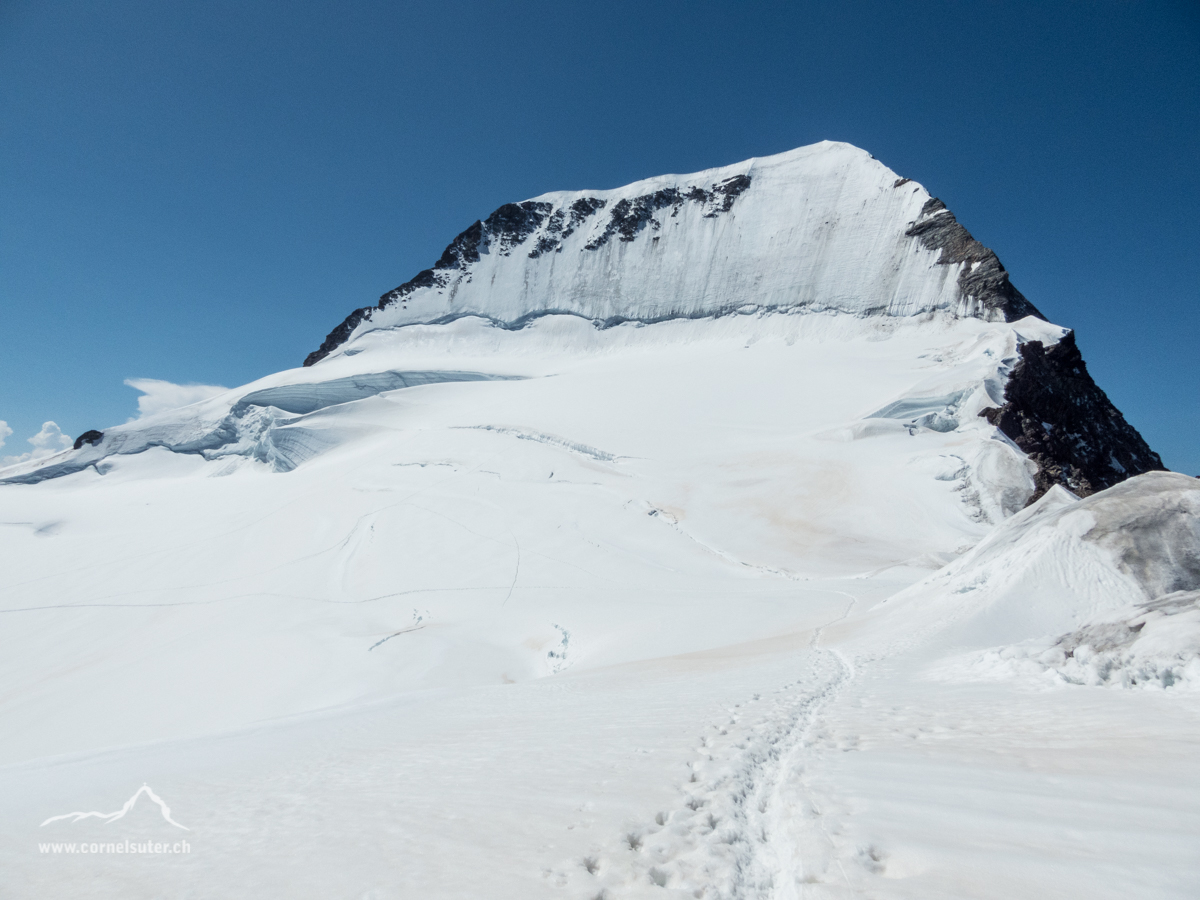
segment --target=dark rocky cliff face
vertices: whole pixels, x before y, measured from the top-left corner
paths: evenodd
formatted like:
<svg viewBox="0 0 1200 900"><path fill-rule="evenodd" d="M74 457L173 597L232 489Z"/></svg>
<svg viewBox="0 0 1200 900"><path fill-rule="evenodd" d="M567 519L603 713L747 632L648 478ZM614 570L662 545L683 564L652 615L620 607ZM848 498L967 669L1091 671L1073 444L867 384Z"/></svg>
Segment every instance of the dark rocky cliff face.
<svg viewBox="0 0 1200 900"><path fill-rule="evenodd" d="M931 198L924 205L918 218L906 232L907 236L917 238L926 249L940 251L939 265L966 263L958 279L958 285L963 295L972 298L986 310L1000 312L1008 323L1030 316L1045 318L1011 283L1007 272L995 253L973 238L939 198ZM898 187L908 179L900 179Z"/></svg>
<svg viewBox="0 0 1200 900"><path fill-rule="evenodd" d="M1021 347L1021 358L1010 375L1003 407L984 410L987 419L1015 442L1037 464L1036 490L1030 501L1034 502L1057 483L1084 497L1144 472L1164 469L1162 462L1091 378L1071 332L1059 343L1047 349L1041 342L1028 342ZM931 198L905 234L918 239L926 249L940 251L939 265L966 263L957 280L961 291L984 309L1001 313L1008 323L1028 316L1045 317L1014 287L996 254L973 238L939 199Z"/></svg>
<svg viewBox="0 0 1200 900"><path fill-rule="evenodd" d="M1037 464L1036 491L1030 502L1039 498L1056 483L1083 497L1112 486L1132 476L1165 468L1161 460L1091 378L1076 344L1074 333L1069 333L1050 349L1033 340L1021 346L1021 358L1009 376L1003 407L985 409L981 414L1010 438Z"/></svg>
<svg viewBox="0 0 1200 900"><path fill-rule="evenodd" d="M369 306L356 309L332 331L318 349L308 354L303 364L306 367L311 366L323 359L348 340L355 327L376 307Z"/></svg>

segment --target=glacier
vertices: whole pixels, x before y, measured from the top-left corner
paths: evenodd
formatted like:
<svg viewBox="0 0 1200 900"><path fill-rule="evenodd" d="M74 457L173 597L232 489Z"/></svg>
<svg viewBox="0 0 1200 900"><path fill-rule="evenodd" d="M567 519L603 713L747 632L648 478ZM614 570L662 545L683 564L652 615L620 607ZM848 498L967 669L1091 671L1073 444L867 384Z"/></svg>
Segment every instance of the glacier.
<svg viewBox="0 0 1200 900"><path fill-rule="evenodd" d="M98 430L77 448L0 470L0 793L0 892L7 896L393 898L836 898L1189 897L1200 875L1200 660L1200 481L1167 471L1090 378L1069 330L1046 321L939 200L855 147L827 142L776 156L607 191L558 192L503 207L456 238L436 265L348 317L305 364L184 406ZM91 846L179 841L153 806L135 805L117 822L51 820L67 809L117 809L147 783L188 830L189 853L127 856Z"/></svg>

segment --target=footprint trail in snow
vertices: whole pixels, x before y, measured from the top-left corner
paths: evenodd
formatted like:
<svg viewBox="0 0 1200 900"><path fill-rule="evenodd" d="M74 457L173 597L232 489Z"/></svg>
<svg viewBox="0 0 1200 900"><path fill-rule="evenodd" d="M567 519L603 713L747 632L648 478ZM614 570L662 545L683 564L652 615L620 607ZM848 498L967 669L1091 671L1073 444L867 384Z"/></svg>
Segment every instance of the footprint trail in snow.
<svg viewBox="0 0 1200 900"><path fill-rule="evenodd" d="M571 896L604 900L660 896L688 896L710 900L763 900L806 896L804 887L820 885L835 891L822 896L840 896L848 880L821 817L822 801L813 796L805 780L805 756L817 714L850 678L850 667L834 652L812 646L799 661L804 674L767 696L756 694L743 703L733 705L699 737L689 779L680 786L679 804L629 827L613 841L583 859L564 862L554 874Z"/></svg>

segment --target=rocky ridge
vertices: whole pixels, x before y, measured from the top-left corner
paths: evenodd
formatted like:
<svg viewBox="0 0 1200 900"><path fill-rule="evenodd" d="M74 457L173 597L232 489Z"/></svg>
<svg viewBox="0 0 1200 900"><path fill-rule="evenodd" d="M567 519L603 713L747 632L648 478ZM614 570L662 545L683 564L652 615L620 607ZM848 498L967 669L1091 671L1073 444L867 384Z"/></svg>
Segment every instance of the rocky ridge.
<svg viewBox="0 0 1200 900"><path fill-rule="evenodd" d="M945 266L963 264L957 280L962 295L974 298L983 309L994 310L1003 315L1005 321L1012 322L1030 316L1045 318L1011 283L1007 272L995 253L973 238L939 198L932 198L924 204L919 216L906 231L906 235L917 239L925 248L939 252L938 264Z"/></svg>
<svg viewBox="0 0 1200 900"><path fill-rule="evenodd" d="M1074 332L1068 332L1058 343L1046 348L1041 341L1028 341L1020 346L1020 359L1010 373L1002 406L984 409L980 414L1010 438L1037 464L1036 491L1029 503L1035 502L1057 483L1083 497L1113 486L1134 475L1165 469L1161 460L1092 379L1076 343Z"/></svg>

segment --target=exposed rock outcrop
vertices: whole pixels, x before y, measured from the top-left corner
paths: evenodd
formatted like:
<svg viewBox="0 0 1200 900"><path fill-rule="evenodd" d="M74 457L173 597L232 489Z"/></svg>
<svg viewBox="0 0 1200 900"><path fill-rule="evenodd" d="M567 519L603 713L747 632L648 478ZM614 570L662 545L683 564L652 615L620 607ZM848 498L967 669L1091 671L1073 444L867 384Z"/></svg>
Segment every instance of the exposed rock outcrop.
<svg viewBox="0 0 1200 900"><path fill-rule="evenodd" d="M86 444L94 446L100 442L104 436L103 432L96 430L88 430L75 439L72 449L79 450Z"/></svg>
<svg viewBox="0 0 1200 900"><path fill-rule="evenodd" d="M1037 464L1036 491L1030 502L1035 501L1057 483L1084 497L1119 483L1132 476L1165 468L1161 460L1091 378L1071 331L1057 343L1047 349L1040 341L1029 341L1020 346L1021 357L1009 377L1002 407L985 409L980 413L1016 443Z"/></svg>
<svg viewBox="0 0 1200 900"><path fill-rule="evenodd" d="M1013 322L1031 315L1040 318L1046 318L1011 283L1007 272L995 253L975 239L957 220L940 199L931 198L924 205L918 218L906 232L908 236L917 238L925 248L940 252L939 265L966 263L957 281L964 297L970 297L984 309L1002 313L1005 321ZM906 183L909 179L901 179L896 186Z"/></svg>
<svg viewBox="0 0 1200 900"><path fill-rule="evenodd" d="M482 221L477 221L453 240L433 267L419 272L413 279L382 295L377 306L356 309L330 333L320 347L306 358L304 365L310 367L347 341L356 327L376 309L382 310L398 302L404 305L407 297L419 289L447 287L454 276L480 260L482 254L494 252L506 257L536 234L537 238L527 255L533 259L562 249L562 241L608 205L604 198L582 197L559 209L549 202L537 201L505 204ZM587 251L597 251L614 237L623 242L632 242L646 227L656 231L662 227L654 214L669 209L674 217L685 204L701 204L704 218L714 218L729 212L737 199L751 184L750 176L742 174L713 183L709 187L667 188L632 198L621 199L612 206L606 225L584 246Z"/></svg>

